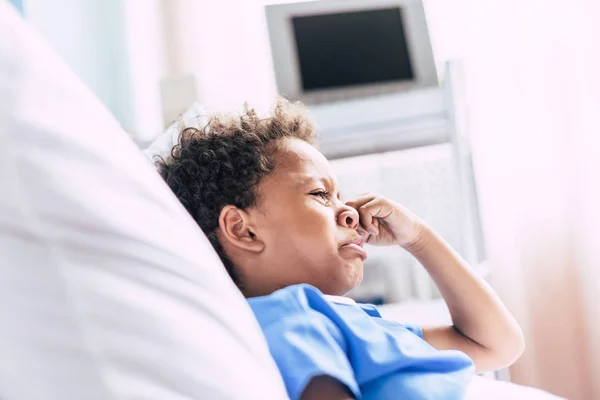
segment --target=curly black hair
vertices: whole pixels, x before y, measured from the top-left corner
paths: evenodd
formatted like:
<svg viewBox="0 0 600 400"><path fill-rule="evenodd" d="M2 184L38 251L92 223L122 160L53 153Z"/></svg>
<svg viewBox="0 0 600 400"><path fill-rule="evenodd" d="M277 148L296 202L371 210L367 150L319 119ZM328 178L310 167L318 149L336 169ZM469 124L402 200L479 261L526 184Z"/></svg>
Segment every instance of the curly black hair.
<svg viewBox="0 0 600 400"><path fill-rule="evenodd" d="M242 289L243 283L232 262L226 254L218 238L219 218L222 209L227 205L233 205L241 209L247 209L257 203L257 186L261 179L273 171L275 167L275 156L280 140L288 138L296 138L314 145L316 138L313 125L307 117L304 107L298 103L291 103L283 99L279 99L271 117L260 118L255 111L246 106L243 114L234 116L212 116L206 126L201 129L187 127L182 130L178 144L172 149L171 154L166 160L159 157L154 161L162 177L206 235L222 261L227 271L237 286Z"/></svg>

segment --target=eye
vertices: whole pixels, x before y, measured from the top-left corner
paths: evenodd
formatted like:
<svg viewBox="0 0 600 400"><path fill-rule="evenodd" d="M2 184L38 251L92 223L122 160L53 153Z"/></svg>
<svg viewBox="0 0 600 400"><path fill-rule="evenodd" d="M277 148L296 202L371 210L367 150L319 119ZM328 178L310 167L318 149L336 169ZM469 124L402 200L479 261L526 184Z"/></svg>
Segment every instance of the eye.
<svg viewBox="0 0 600 400"><path fill-rule="evenodd" d="M321 191L314 192L310 194L317 197L319 197L325 201L330 201L330 194L328 191L324 190L319 190Z"/></svg>

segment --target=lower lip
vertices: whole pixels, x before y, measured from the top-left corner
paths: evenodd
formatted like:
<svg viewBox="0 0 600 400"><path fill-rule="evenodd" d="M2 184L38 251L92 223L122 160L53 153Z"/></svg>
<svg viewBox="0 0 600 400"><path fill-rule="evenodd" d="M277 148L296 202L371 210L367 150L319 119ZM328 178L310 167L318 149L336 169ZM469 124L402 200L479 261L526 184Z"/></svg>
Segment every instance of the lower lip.
<svg viewBox="0 0 600 400"><path fill-rule="evenodd" d="M346 249L351 249L358 253L360 257L361 257L363 261L366 260L367 256L367 254L363 249L363 248L358 245L354 243L350 243L341 247L341 248Z"/></svg>

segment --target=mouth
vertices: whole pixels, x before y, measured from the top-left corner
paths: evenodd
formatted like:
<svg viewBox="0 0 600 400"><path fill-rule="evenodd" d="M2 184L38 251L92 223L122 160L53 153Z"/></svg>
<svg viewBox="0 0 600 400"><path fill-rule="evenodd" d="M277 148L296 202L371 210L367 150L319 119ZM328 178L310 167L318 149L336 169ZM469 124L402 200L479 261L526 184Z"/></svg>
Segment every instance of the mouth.
<svg viewBox="0 0 600 400"><path fill-rule="evenodd" d="M367 259L367 253L364 251L363 246L365 241L362 236L358 236L340 246L340 249L348 250L353 252L357 254L363 261Z"/></svg>

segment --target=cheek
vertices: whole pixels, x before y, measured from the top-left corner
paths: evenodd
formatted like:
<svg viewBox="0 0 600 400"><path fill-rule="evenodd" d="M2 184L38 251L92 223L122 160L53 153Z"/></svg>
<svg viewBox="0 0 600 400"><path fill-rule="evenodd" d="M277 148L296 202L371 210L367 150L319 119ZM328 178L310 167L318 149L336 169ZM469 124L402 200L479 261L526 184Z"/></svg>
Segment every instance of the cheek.
<svg viewBox="0 0 600 400"><path fill-rule="evenodd" d="M299 236L314 244L320 243L324 245L328 243L335 242L336 230L336 223L332 211L323 207L323 209L308 209L303 213L298 213L296 216L295 222Z"/></svg>
<svg viewBox="0 0 600 400"><path fill-rule="evenodd" d="M291 213L275 222L279 225L279 230L274 230L271 239L278 248L278 252L282 251L291 256L293 252L298 257L308 260L312 263L320 265L330 260L324 260L325 257L329 257L337 248L336 235L336 226L335 221L332 216L322 211L309 209L303 212Z"/></svg>
<svg viewBox="0 0 600 400"><path fill-rule="evenodd" d="M319 258L325 257L323 253L331 253L333 248L337 249L337 225L333 209L325 207L319 204L301 202L297 205L287 203L287 206L279 206L271 207L260 223L265 239L271 246L271 250L280 255L292 256L291 251L305 258L315 261Z"/></svg>

